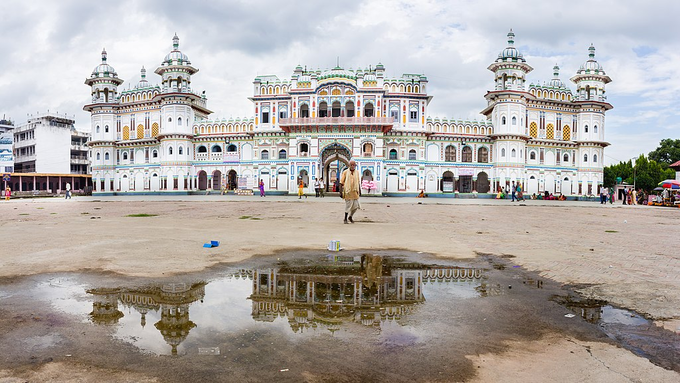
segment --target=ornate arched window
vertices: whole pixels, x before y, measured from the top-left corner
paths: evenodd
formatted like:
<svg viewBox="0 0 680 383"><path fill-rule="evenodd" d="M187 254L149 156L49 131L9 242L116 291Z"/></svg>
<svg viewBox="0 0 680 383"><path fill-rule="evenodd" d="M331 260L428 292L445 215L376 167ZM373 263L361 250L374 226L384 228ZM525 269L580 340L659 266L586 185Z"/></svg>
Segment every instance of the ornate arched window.
<svg viewBox="0 0 680 383"><path fill-rule="evenodd" d="M477 162L482 163L488 163L488 150L486 147L482 147L478 149L478 157Z"/></svg>
<svg viewBox="0 0 680 383"><path fill-rule="evenodd" d="M472 162L472 151L471 147L467 146L464 146L462 150L462 162Z"/></svg>
<svg viewBox="0 0 680 383"><path fill-rule="evenodd" d="M451 145L448 145L445 149L445 161L450 162L455 162L456 160L456 150L455 146Z"/></svg>

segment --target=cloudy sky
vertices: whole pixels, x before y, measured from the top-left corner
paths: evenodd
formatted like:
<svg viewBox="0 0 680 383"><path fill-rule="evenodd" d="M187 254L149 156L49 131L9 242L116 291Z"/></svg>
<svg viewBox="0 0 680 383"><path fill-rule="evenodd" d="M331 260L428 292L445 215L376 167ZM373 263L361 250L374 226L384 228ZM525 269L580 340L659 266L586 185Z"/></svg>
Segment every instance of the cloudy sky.
<svg viewBox="0 0 680 383"><path fill-rule="evenodd" d="M597 59L614 81L607 86L608 101L615 107L607 114L606 138L612 145L606 150L606 163L616 163L655 149L662 138L679 138L680 66L680 0L638 2L633 0L587 1L444 1L354 0L334 1L199 1L177 0L98 1L82 0L1 0L0 7L0 113L20 123L30 114L48 111L75 115L77 129L89 130L89 115L81 110L89 98L89 89L83 82L100 62L100 52L105 46L110 63L124 80L123 89L138 83L142 65L147 68L151 83L159 82L153 71L172 47L172 37L176 32L180 39L180 48L200 71L191 79L194 91L206 91L214 117L251 117L254 108L247 98L252 95L252 81L256 75L273 74L289 79L297 63L310 68L332 68L339 58L341 67L355 68L384 63L388 77L397 77L404 73L424 73L429 79L429 94L434 96L428 115L460 119L478 119L485 104L484 95L492 86L493 74L486 69L506 45L506 34L511 27L516 34L516 45L535 69L527 76L531 82L549 81L554 63L561 67L561 79L576 89L568 80L587 58L589 44L595 44Z"/></svg>

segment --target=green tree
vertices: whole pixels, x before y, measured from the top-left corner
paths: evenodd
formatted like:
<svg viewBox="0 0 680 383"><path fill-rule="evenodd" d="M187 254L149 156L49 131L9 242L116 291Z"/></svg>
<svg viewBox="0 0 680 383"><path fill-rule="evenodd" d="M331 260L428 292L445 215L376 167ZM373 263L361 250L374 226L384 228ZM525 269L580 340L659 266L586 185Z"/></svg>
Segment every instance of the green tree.
<svg viewBox="0 0 680 383"><path fill-rule="evenodd" d="M649 153L649 159L657 162L661 164L669 165L675 162L680 160L680 139L676 139L674 140L669 138L667 139L661 139L659 147L653 151Z"/></svg>
<svg viewBox="0 0 680 383"><path fill-rule="evenodd" d="M634 184L638 189L642 189L649 192L656 188L659 182L670 178L674 178L675 174L674 170L667 168L667 164L664 166L656 161L647 158L643 155L642 154L635 162L635 166L633 166L632 161L621 162L604 168L604 184L607 188L616 185L616 178L619 177L625 182L629 184Z"/></svg>

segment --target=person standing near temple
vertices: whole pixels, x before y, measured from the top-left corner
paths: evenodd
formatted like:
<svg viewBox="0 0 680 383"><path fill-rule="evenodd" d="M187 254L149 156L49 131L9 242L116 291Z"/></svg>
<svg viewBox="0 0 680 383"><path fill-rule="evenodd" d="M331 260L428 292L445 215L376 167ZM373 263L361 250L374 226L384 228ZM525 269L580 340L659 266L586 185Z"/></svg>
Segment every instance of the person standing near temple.
<svg viewBox="0 0 680 383"><path fill-rule="evenodd" d="M356 170L356 163L354 160L350 160L349 164L349 168L343 171L340 178L340 197L345 200L345 211L344 222L345 224L354 223L353 216L356 211L360 208L359 200L360 194L360 178L359 171Z"/></svg>
<svg viewBox="0 0 680 383"><path fill-rule="evenodd" d="M4 194L6 202L7 201L9 201L11 196L11 189L8 185L8 187L6 187Z"/></svg>
<svg viewBox="0 0 680 383"><path fill-rule="evenodd" d="M315 181L314 185L315 187L315 196L316 198L320 197L320 192L321 184L319 178L316 178Z"/></svg>
<svg viewBox="0 0 680 383"><path fill-rule="evenodd" d="M298 194L300 200L303 195L304 195L304 181L301 177L299 182L298 189ZM306 198L308 197L306 196L305 196Z"/></svg>
<svg viewBox="0 0 680 383"><path fill-rule="evenodd" d="M71 197L71 184L67 182L66 185L66 194L65 199L70 199Z"/></svg>
<svg viewBox="0 0 680 383"><path fill-rule="evenodd" d="M261 197L265 197L265 187L264 182L260 179L258 187L259 187L260 195Z"/></svg>

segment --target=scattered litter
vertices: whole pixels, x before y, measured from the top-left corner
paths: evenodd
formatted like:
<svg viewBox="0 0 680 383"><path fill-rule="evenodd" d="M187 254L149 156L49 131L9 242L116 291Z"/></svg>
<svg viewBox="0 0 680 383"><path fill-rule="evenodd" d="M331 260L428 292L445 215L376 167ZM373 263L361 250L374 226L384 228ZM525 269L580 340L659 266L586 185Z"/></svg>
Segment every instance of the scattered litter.
<svg viewBox="0 0 680 383"><path fill-rule="evenodd" d="M330 251L339 251L343 249L340 246L340 241L338 240L331 240L328 245L328 248L326 248Z"/></svg>
<svg viewBox="0 0 680 383"><path fill-rule="evenodd" d="M574 316L576 315L569 313L571 314L565 314L565 317L570 318L576 317Z"/></svg>
<svg viewBox="0 0 680 383"><path fill-rule="evenodd" d="M204 347L206 348L199 347L198 350L199 355L220 355L220 351L219 347Z"/></svg>
<svg viewBox="0 0 680 383"><path fill-rule="evenodd" d="M421 251L416 252L419 254L420 254L424 253Z"/></svg>
<svg viewBox="0 0 680 383"><path fill-rule="evenodd" d="M627 220L624 220L624 223L627 223Z"/></svg>
<svg viewBox="0 0 680 383"><path fill-rule="evenodd" d="M287 368L285 369L281 369L280 372L286 372L290 370Z"/></svg>
<svg viewBox="0 0 680 383"><path fill-rule="evenodd" d="M66 354L66 357L72 357L72 354Z"/></svg>
<svg viewBox="0 0 680 383"><path fill-rule="evenodd" d="M205 248L209 248L218 247L220 243L218 242L220 241L210 241L210 242L203 244L204 249Z"/></svg>
<svg viewBox="0 0 680 383"><path fill-rule="evenodd" d="M609 265L609 268L613 268L613 266L611 265Z"/></svg>
<svg viewBox="0 0 680 383"><path fill-rule="evenodd" d="M518 265L514 265L513 268L518 268L521 266Z"/></svg>
<svg viewBox="0 0 680 383"><path fill-rule="evenodd" d="M512 289L512 285L510 285L509 284L508 289Z"/></svg>

